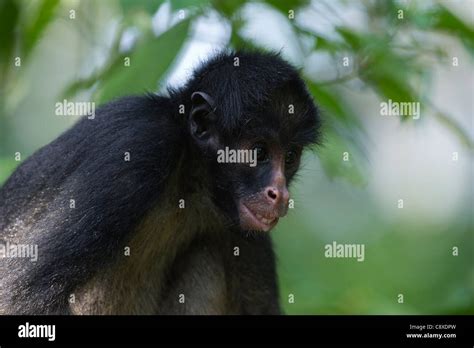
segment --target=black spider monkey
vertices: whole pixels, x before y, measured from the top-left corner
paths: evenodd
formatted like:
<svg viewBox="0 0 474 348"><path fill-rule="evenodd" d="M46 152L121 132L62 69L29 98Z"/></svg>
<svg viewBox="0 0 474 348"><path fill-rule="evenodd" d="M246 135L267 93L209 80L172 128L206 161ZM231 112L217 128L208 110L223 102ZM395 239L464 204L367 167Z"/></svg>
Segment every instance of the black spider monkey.
<svg viewBox="0 0 474 348"><path fill-rule="evenodd" d="M99 108L94 119L84 118L54 141L39 150L18 167L0 190L0 245L37 245L38 257L36 263L27 258L0 257L0 314L280 314L273 248L267 233L287 211L289 196L287 187L298 169L303 148L318 142L321 125L319 113L298 72L277 54L254 52L227 52L216 55L198 68L187 84L178 89L169 89L169 96L147 95L120 98ZM218 151L225 148L256 154L258 164L218 162L216 158Z"/></svg>

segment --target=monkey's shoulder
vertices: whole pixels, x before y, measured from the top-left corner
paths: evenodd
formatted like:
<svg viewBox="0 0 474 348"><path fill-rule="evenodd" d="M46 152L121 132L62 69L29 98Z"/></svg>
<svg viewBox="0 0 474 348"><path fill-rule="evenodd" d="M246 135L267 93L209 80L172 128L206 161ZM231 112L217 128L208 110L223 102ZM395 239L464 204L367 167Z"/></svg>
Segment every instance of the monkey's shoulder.
<svg viewBox="0 0 474 348"><path fill-rule="evenodd" d="M105 214L116 214L118 209L108 209L110 201L118 202L124 200L125 207L139 207L148 200L160 194L160 188L176 165L182 148L181 139L171 116L171 111L166 98L156 97L125 97L109 103L98 109L95 119L84 118L59 137L33 154L16 169L0 190L0 226L4 228L19 215L24 219L28 216L33 216L33 211L43 212L47 210L62 209L68 206L71 199L83 205L95 206ZM78 210L67 210L73 215Z"/></svg>

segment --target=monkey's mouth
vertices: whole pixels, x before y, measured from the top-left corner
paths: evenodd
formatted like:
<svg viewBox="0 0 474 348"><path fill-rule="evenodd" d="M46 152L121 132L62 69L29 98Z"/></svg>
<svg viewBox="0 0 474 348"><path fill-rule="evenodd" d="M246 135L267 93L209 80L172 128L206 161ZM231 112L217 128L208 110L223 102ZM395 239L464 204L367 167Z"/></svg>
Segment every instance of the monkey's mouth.
<svg viewBox="0 0 474 348"><path fill-rule="evenodd" d="M245 203L240 203L239 215L240 219L240 224L243 229L248 230L264 231L266 232L273 228L277 224L278 220L278 216L270 215L267 213L257 212L257 209L252 209L244 204Z"/></svg>

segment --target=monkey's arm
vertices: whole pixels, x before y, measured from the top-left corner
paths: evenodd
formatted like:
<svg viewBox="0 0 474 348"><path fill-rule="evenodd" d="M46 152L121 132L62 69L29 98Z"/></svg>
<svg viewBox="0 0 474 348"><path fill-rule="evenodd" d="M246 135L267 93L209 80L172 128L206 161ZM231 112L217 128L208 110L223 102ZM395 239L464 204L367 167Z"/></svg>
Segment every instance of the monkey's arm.
<svg viewBox="0 0 474 348"><path fill-rule="evenodd" d="M282 314L279 303L279 291L277 281L275 255L273 249L272 242L268 234L257 234L250 232L234 234L232 250L235 251L235 247L239 247L239 256L233 256L231 260L233 266L231 269L233 276L234 299L236 296L241 306L241 314L266 315L273 315Z"/></svg>
<svg viewBox="0 0 474 348"><path fill-rule="evenodd" d="M159 309L159 314L241 314L272 315L281 314L276 276L274 255L269 236L249 234L245 236L239 231L231 231L225 230L218 235L231 238L206 238L197 240L193 243L176 259L180 260L173 266L169 283Z"/></svg>
<svg viewBox="0 0 474 348"><path fill-rule="evenodd" d="M98 110L95 119L83 119L57 139L34 154L19 167L0 190L0 241L21 244L38 245L38 260L34 263L24 258L0 259L0 313L67 313L68 297L75 287L88 279L102 266L113 258L131 230L160 196L166 179L177 161L182 147L180 130L170 115L171 108L166 99L155 97L127 97L106 105Z"/></svg>

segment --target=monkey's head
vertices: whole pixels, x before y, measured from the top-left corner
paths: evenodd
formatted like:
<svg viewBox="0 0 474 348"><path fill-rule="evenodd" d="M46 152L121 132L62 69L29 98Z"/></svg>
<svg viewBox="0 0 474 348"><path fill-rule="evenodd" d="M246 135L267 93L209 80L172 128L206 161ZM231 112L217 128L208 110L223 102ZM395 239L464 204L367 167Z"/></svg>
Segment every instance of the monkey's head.
<svg viewBox="0 0 474 348"><path fill-rule="evenodd" d="M248 53L230 53L217 56L202 66L185 88L191 101L187 126L193 146L198 149L212 179L211 188L215 205L224 211L229 218L243 230L269 231L276 225L279 219L287 213L290 196L288 186L299 168L301 155L304 149L310 145L318 142L321 123L319 114L305 85L295 69L276 54Z"/></svg>

